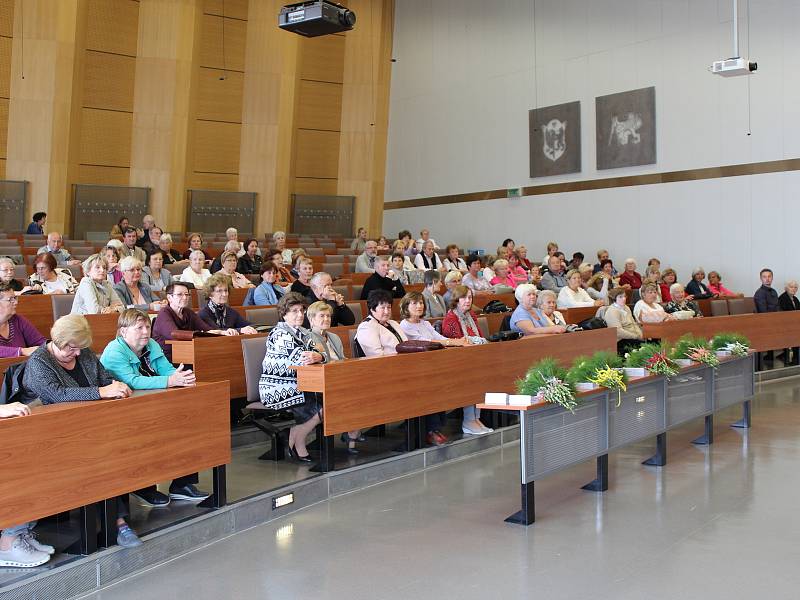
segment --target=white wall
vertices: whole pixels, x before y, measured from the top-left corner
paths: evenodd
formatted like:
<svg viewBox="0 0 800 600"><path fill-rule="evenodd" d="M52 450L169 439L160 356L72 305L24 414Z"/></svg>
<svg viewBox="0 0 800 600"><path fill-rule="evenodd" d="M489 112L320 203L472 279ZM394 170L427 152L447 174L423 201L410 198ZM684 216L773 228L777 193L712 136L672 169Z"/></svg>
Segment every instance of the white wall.
<svg viewBox="0 0 800 600"><path fill-rule="evenodd" d="M759 62L759 72L749 80L752 135L748 136L748 78L725 79L706 72L712 60L731 56L731 0L535 0L535 35L532 0L397 0L386 182L386 201L531 185L800 157L800 80L794 58L800 54L800 0L751 0L748 41L746 2L740 1L742 53ZM567 253L580 249L588 256L606 246L618 261L632 255L643 262L652 255L679 270L682 281L696 264L721 271L729 286L752 293L758 283L757 271L765 264L776 270L776 283L800 274L792 249L800 213L800 173L774 174L385 211L384 230L394 236L399 229L429 227L437 241L493 249L506 236L528 245L532 257L541 257L546 242L554 238ZM658 161L655 165L603 171L595 171L594 97L652 85L656 86ZM575 100L581 100L583 173L533 180L528 177L528 109Z"/></svg>

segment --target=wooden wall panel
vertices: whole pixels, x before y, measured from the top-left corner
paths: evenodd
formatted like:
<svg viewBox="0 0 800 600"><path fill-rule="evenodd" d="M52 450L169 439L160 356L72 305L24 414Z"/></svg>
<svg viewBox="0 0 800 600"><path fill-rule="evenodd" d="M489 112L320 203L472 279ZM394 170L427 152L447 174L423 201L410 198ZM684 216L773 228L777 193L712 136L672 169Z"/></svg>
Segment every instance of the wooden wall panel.
<svg viewBox="0 0 800 600"><path fill-rule="evenodd" d="M134 57L110 54L87 50L85 56L85 69L83 107L100 108L131 112L133 111L134 92L136 61Z"/></svg>
<svg viewBox="0 0 800 600"><path fill-rule="evenodd" d="M238 174L201 173L192 173L187 181L187 188L216 190L229 191L238 191L238 184L239 178Z"/></svg>
<svg viewBox="0 0 800 600"><path fill-rule="evenodd" d="M314 81L300 80L298 92L299 96L297 110L297 127L301 129L315 129L333 131L339 131L341 124L342 102L342 88L341 84Z"/></svg>
<svg viewBox="0 0 800 600"><path fill-rule="evenodd" d="M246 31L247 27L246 21L242 21L209 15L203 15L202 32L200 43L200 66L213 68L222 70L223 68L238 71L244 71ZM224 62L223 59L223 19L224 21Z"/></svg>
<svg viewBox="0 0 800 600"><path fill-rule="evenodd" d="M0 159L0 179L5 179L6 177L6 159Z"/></svg>
<svg viewBox="0 0 800 600"><path fill-rule="evenodd" d="M83 108L81 122L79 160L80 164L126 167L130 167L132 124L133 115L130 113Z"/></svg>
<svg viewBox="0 0 800 600"><path fill-rule="evenodd" d="M234 174L238 173L240 143L241 139L241 124L198 120L195 124L194 171L204 173L221 173Z"/></svg>
<svg viewBox="0 0 800 600"><path fill-rule="evenodd" d="M203 10L204 14L224 16L236 19L248 20L248 0L204 0L203 5ZM277 12L274 16L277 24Z"/></svg>
<svg viewBox="0 0 800 600"><path fill-rule="evenodd" d="M138 22L139 2L134 0L88 0L88 8L86 38L86 49L97 50L131 56L136 56L138 37Z"/></svg>
<svg viewBox="0 0 800 600"><path fill-rule="evenodd" d="M0 37L0 97L5 98L10 98L11 58L12 60L12 38L8 37Z"/></svg>
<svg viewBox="0 0 800 600"><path fill-rule="evenodd" d="M339 149L339 132L307 130L297 130L295 141L295 177L337 178Z"/></svg>
<svg viewBox="0 0 800 600"><path fill-rule="evenodd" d="M0 36L8 37L12 37L13 33L14 0L0 0Z"/></svg>
<svg viewBox="0 0 800 600"><path fill-rule="evenodd" d="M94 166L96 165L79 165L74 183L116 185L129 185L130 171L129 167Z"/></svg>
<svg viewBox="0 0 800 600"><path fill-rule="evenodd" d="M7 158L7 138L8 128L9 106L9 100L4 98L0 98L0 157Z"/></svg>
<svg viewBox="0 0 800 600"><path fill-rule="evenodd" d="M295 178L293 184L293 193L297 194L320 195L336 195L338 183L336 179L297 178Z"/></svg>
<svg viewBox="0 0 800 600"><path fill-rule="evenodd" d="M339 83L343 83L345 46L345 35L329 35L312 38L304 38L300 40L301 50L301 57L300 78L307 80Z"/></svg>
<svg viewBox="0 0 800 600"><path fill-rule="evenodd" d="M244 79L244 74L237 72L227 72L224 80L220 80L220 71L215 69L200 68L198 75L197 108L197 119L240 123L242 116L242 99Z"/></svg>

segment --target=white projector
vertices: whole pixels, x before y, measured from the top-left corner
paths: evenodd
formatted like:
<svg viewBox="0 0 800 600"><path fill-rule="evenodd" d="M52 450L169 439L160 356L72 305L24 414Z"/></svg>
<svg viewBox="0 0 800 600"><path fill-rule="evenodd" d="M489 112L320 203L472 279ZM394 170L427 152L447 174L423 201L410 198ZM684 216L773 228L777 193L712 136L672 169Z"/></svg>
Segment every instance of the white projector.
<svg viewBox="0 0 800 600"><path fill-rule="evenodd" d="M738 76L751 74L757 70L758 66L756 62L751 62L744 58L736 57L713 62L710 69L712 73L726 77Z"/></svg>

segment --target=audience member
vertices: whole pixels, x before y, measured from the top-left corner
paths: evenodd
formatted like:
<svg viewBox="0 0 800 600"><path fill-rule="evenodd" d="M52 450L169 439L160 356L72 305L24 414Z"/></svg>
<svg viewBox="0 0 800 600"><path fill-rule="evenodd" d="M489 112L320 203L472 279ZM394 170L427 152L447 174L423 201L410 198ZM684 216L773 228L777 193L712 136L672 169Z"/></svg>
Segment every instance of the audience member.
<svg viewBox="0 0 800 600"><path fill-rule="evenodd" d="M456 345L463 345L460 340L451 340L438 333L429 322L423 319L425 308L424 298L420 292L412 292L404 296L400 304L400 312L403 319L400 323L400 327L405 333L409 340L437 341L445 346ZM441 445L447 442L447 437L441 430L446 426L446 412L438 412L431 414L425 415L426 439L427 443L433 445Z"/></svg>
<svg viewBox="0 0 800 600"><path fill-rule="evenodd" d="M258 245L257 239L247 239L241 252L237 254L238 258L238 263L237 270L241 273L246 275L257 274L261 272L262 259Z"/></svg>
<svg viewBox="0 0 800 600"><path fill-rule="evenodd" d="M301 258L306 258L310 259L306 252L303 248L297 248L293 250L292 263L293 266L289 273L296 279L300 278L299 277L299 266Z"/></svg>
<svg viewBox="0 0 800 600"><path fill-rule="evenodd" d="M487 292L491 291L492 287L491 283L482 276L481 270L482 264L481 257L476 254L471 254L467 259L468 272L462 277L462 284L472 290L474 293Z"/></svg>
<svg viewBox="0 0 800 600"><path fill-rule="evenodd" d="M353 252L359 254L364 252L365 247L367 240L367 231L364 227L359 227L356 236L351 243L350 247Z"/></svg>
<svg viewBox="0 0 800 600"><path fill-rule="evenodd" d="M509 252L508 248L505 246L499 246L496 250L496 259L494 260L501 260L499 259L507 260L510 253Z"/></svg>
<svg viewBox="0 0 800 600"><path fill-rule="evenodd" d="M147 265L143 267L142 276L142 282L149 286L152 291L163 291L173 280L173 276L168 270L163 267L165 254L163 250L157 249L148 256L148 261Z"/></svg>
<svg viewBox="0 0 800 600"><path fill-rule="evenodd" d="M668 320L674 320L675 317L665 312L664 308L657 301L657 286L654 284L646 284L640 289L641 299L634 304L633 315L638 323L656 323Z"/></svg>
<svg viewBox="0 0 800 600"><path fill-rule="evenodd" d="M641 288L643 283L641 274L636 271L637 267L636 261L632 258L627 258L624 264L624 271L619 277L618 286L631 290L637 290Z"/></svg>
<svg viewBox="0 0 800 600"><path fill-rule="evenodd" d="M779 307L780 311L800 310L800 300L796 297L798 290L798 281L791 280L786 283L784 292L778 298ZM791 350L792 354L791 358L785 355L785 364L790 365L800 365L800 347L794 346ZM709 274L709 281L712 275Z"/></svg>
<svg viewBox="0 0 800 600"><path fill-rule="evenodd" d="M666 268L661 274L659 285L659 289L661 293L661 298L663 302L667 302L671 301L670 288L673 284L677 282L677 275L675 270L671 268Z"/></svg>
<svg viewBox="0 0 800 600"><path fill-rule="evenodd" d="M433 249L437 250L441 247L436 243L437 242L430 237L430 233L428 229L422 229L420 232L420 238L416 242L416 247L418 252L422 252L424 248L425 242L430 241L433 245Z"/></svg>
<svg viewBox="0 0 800 600"><path fill-rule="evenodd" d="M155 219L152 215L148 214L143 217L142 222L142 227L139 232L139 238L137 242L137 246L143 247L150 239L150 233L152 229L156 227L155 223Z"/></svg>
<svg viewBox="0 0 800 600"><path fill-rule="evenodd" d="M693 301L687 299L684 287L679 283L675 283L670 286L670 294L671 300L665 304L664 309L668 314L672 314L678 319L688 319L703 316L697 304Z"/></svg>
<svg viewBox="0 0 800 600"><path fill-rule="evenodd" d="M165 356L158 343L151 338L151 322L146 312L130 307L121 313L118 322L117 337L108 344L102 354L100 361L108 374L126 385L133 390L155 390L176 387L190 387L195 385L195 374L181 364L176 369ZM200 491L195 487L199 480L197 472L173 480L169 487L169 496L159 492L155 484L131 493L144 504L151 507L162 507L168 505L171 499L180 500L201 501L208 497L208 493Z"/></svg>
<svg viewBox="0 0 800 600"><path fill-rule="evenodd" d="M509 271L509 262L505 259L497 259L492 266L495 275L490 282L494 286L504 286L513 289L518 285L517 280L513 277Z"/></svg>
<svg viewBox="0 0 800 600"><path fill-rule="evenodd" d="M414 263L417 269L424 270L428 270L432 269L440 271L446 271L443 261L441 259L435 251L435 245L433 240L427 240L422 245L422 249L421 253L416 255Z"/></svg>
<svg viewBox="0 0 800 600"><path fill-rule="evenodd" d="M200 288L204 287L205 283L211 276L210 270L204 268L205 262L205 254L200 249L192 251L189 255L189 265L183 271L179 277L180 281L187 283L191 283L195 288Z"/></svg>
<svg viewBox="0 0 800 600"><path fill-rule="evenodd" d="M408 339L399 324L391 319L392 305L392 298L390 293L384 290L373 290L367 299L367 307L370 315L358 326L355 338L362 350L365 356L382 356L396 354L396 345Z"/></svg>
<svg viewBox="0 0 800 600"><path fill-rule="evenodd" d="M239 289L246 289L254 286L250 279L241 273L237 272L238 261L235 252L231 251L225 251L220 255L221 269L217 272L223 274L229 277L234 288ZM312 269L313 272L313 264Z"/></svg>
<svg viewBox="0 0 800 600"><path fill-rule="evenodd" d="M580 276L580 285L593 300L607 300L608 291L611 286L611 276L603 271L593 274L592 264L587 263L582 263L578 269Z"/></svg>
<svg viewBox="0 0 800 600"><path fill-rule="evenodd" d="M579 252L575 252L572 257L571 261L568 263L567 268L568 271L573 269L578 270L585 258L583 253Z"/></svg>
<svg viewBox="0 0 800 600"><path fill-rule="evenodd" d="M107 260L99 254L94 254L86 259L82 266L84 274L76 290L71 311L72 315L95 314L103 314L123 311L124 305L115 290L106 278L107 268Z"/></svg>
<svg viewBox="0 0 800 600"><path fill-rule="evenodd" d="M377 243L373 240L368 240L365 244L365 248L363 253L359 255L356 261L355 268L355 273L370 273L374 272L375 261L377 257Z"/></svg>
<svg viewBox="0 0 800 600"><path fill-rule="evenodd" d="M460 271L449 271L445 277L444 283L446 290L443 298L446 306L449 306L452 290L456 287L462 285L463 277Z"/></svg>
<svg viewBox="0 0 800 600"><path fill-rule="evenodd" d="M449 309L442 322L442 334L447 337L453 339L467 338L473 344L483 344L487 342L483 336L477 324L477 317L473 311L473 295L472 290L462 285L454 288L451 293ZM479 418L476 413L475 419Z"/></svg>
<svg viewBox="0 0 800 600"><path fill-rule="evenodd" d="M380 236L377 241L377 248L378 252L384 254L389 252L391 248L387 239L385 236Z"/></svg>
<svg viewBox="0 0 800 600"><path fill-rule="evenodd" d="M527 246L521 245L516 248L519 258L520 262L520 266L527 271L529 271L532 269L533 265L527 257Z"/></svg>
<svg viewBox="0 0 800 600"><path fill-rule="evenodd" d="M303 463L310 463L311 459L306 447L306 438L322 420L322 405L317 394L309 392L301 392L297 387L297 373L289 366L301 366L326 362L326 358L316 345L311 332L303 326L306 310L305 299L299 293L289 292L278 303L279 322L271 331L266 342L266 349L259 385L260 400L266 407L276 410L290 409L294 415L295 425L290 428L286 450L290 458Z"/></svg>
<svg viewBox="0 0 800 600"><path fill-rule="evenodd" d="M290 289L293 292L299 293L302 296L306 297L311 290L310 285L310 280L313 274L313 263L312 259L305 257L298 258L297 269L297 273L298 279L293 282Z"/></svg>
<svg viewBox="0 0 800 600"><path fill-rule="evenodd" d="M12 288L7 283L0 283L0 358L28 356L34 352L38 347L47 341L33 324L24 317L16 313L18 302L18 298Z"/></svg>
<svg viewBox="0 0 800 600"><path fill-rule="evenodd" d="M350 308L347 306L343 295L337 292L334 287L331 275L323 271L314 274L311 278L310 283L311 291L306 296L306 300L308 304L312 304L318 301L324 301L333 309L331 327L344 326L349 326L355 324L355 316Z"/></svg>
<svg viewBox="0 0 800 600"><path fill-rule="evenodd" d="M182 258L184 260L191 260L191 253L198 251L203 255L203 262L207 259L205 252L202 249L203 243L203 236L199 233L193 233L188 236L188 249L183 253Z"/></svg>
<svg viewBox="0 0 800 600"><path fill-rule="evenodd" d="M162 228L154 225L146 232L146 238L141 238L137 243L145 253L148 256L157 249L159 249L160 239L163 234Z"/></svg>
<svg viewBox="0 0 800 600"><path fill-rule="evenodd" d="M283 256L281 251L273 248L270 252L270 259L277 268L277 282L287 289L294 282L295 278L291 274L290 270L285 267L283 261Z"/></svg>
<svg viewBox="0 0 800 600"><path fill-rule="evenodd" d="M557 305L559 309L564 309L584 307L601 306L605 305L605 299L593 299L589 294L582 286L582 277L580 271L573 269L566 274L567 285L561 288L557 297Z"/></svg>
<svg viewBox="0 0 800 600"><path fill-rule="evenodd" d="M609 328L616 328L618 353L623 354L638 347L644 340L643 332L627 305L627 291L623 288L618 287L609 291L608 296L610 303L603 313L603 317Z"/></svg>
<svg viewBox="0 0 800 600"><path fill-rule="evenodd" d="M546 249L546 254L543 258L541 262L542 266L548 268L550 263L550 259L559 249L558 243L552 241L547 244Z"/></svg>
<svg viewBox="0 0 800 600"><path fill-rule="evenodd" d="M135 308L158 311L167 301L156 298L148 284L142 282L142 273L143 265L135 258L128 256L120 260L119 267L124 279L113 288L124 305L130 308Z"/></svg>
<svg viewBox="0 0 800 600"><path fill-rule="evenodd" d="M493 255L484 255L482 259L483 266L482 271L482 276L489 284L496 275L492 267L494 263L498 258Z"/></svg>
<svg viewBox="0 0 800 600"><path fill-rule="evenodd" d="M120 282L123 278L121 270L119 269L120 253L117 245L111 245L112 241L116 242L121 245L120 240L109 240L109 245L106 246L102 252L102 254L106 259L108 265L106 277L109 282L113 286Z"/></svg>
<svg viewBox="0 0 800 600"><path fill-rule="evenodd" d="M56 266L56 260L53 254L43 253L36 256L34 260L34 265L35 273L29 277L28 284L28 289L40 291L44 294L73 294L78 287L78 282L73 276L70 270L66 268L60 268Z"/></svg>
<svg viewBox="0 0 800 600"><path fill-rule="evenodd" d="M455 244L449 244L446 248L447 257L444 259L443 264L447 271L458 271L465 273L467 269L465 261L459 256L460 252L458 246Z"/></svg>
<svg viewBox="0 0 800 600"><path fill-rule="evenodd" d="M159 240L159 247L162 251L164 256L164 264L167 265L180 262L184 260L180 253L172 248L173 239L170 233L163 233Z"/></svg>
<svg viewBox="0 0 800 600"><path fill-rule="evenodd" d="M46 221L48 215L44 212L35 212L32 217L32 222L28 226L25 233L28 235L44 235L44 228Z"/></svg>
<svg viewBox="0 0 800 600"><path fill-rule="evenodd" d="M720 274L716 271L712 271L708 273L708 291L718 298L739 298L743 297L743 293L735 293L726 288L722 283Z"/></svg>
<svg viewBox="0 0 800 600"><path fill-rule="evenodd" d="M536 308L539 292L533 284L522 284L515 289L515 297L518 303L510 318L510 324L511 330L526 335L535 335L553 333L562 333L566 331L565 327L548 322L541 311Z"/></svg>
<svg viewBox="0 0 800 600"><path fill-rule="evenodd" d="M32 289L30 285L23 286L21 282L15 278L16 270L14 261L7 257L0 257L0 283L5 284L15 292L15 294L19 294L23 291L27 291Z"/></svg>
<svg viewBox="0 0 800 600"><path fill-rule="evenodd" d="M137 231L133 227L129 227L124 231L123 240L123 245L121 248L120 253L121 259L127 256L132 256L144 264L146 259L146 255L144 250L136 245L138 240L137 235Z"/></svg>
<svg viewBox="0 0 800 600"><path fill-rule="evenodd" d="M261 283L248 294L244 304L261 306L268 305L277 305L280 299L285 293L283 288L276 282L278 270L273 262L269 261L263 263L261 267ZM249 303L248 299L253 299Z"/></svg>
<svg viewBox="0 0 800 600"><path fill-rule="evenodd" d="M119 219L118 223L113 226L110 231L110 236L115 237L123 237L125 229L129 228L129 219L123 216Z"/></svg>
<svg viewBox="0 0 800 600"><path fill-rule="evenodd" d="M366 300L371 291L377 289L383 289L391 293L394 298L402 298L405 294L405 290L403 285L399 279L392 279L389 275L390 268L388 260L386 256L378 256L375 261L375 270L366 280L363 285L360 300Z"/></svg>
<svg viewBox="0 0 800 600"><path fill-rule="evenodd" d="M406 262L409 259L400 251L395 251L391 257L390 269L389 276L399 281L404 285L410 285L409 277L407 271L414 270L413 265L409 262L409 269L406 269Z"/></svg>
<svg viewBox="0 0 800 600"><path fill-rule="evenodd" d="M404 254L408 257L414 257L418 253L415 241L413 239L409 230L403 230L398 233L398 240L404 243Z"/></svg>
<svg viewBox="0 0 800 600"><path fill-rule="evenodd" d="M426 318L435 318L444 317L447 312L447 307L442 296L439 293L441 289L441 275L438 271L432 270L425 271L423 280L424 286L423 295L425 299L426 310L425 315Z"/></svg>
<svg viewBox="0 0 800 600"><path fill-rule="evenodd" d="M281 251L282 259L284 265L291 265L293 257L293 250L286 248L286 234L282 231L273 232L273 248L277 251Z"/></svg>
<svg viewBox="0 0 800 600"><path fill-rule="evenodd" d="M556 310L557 302L557 298L556 293L550 290L543 290L538 294L537 307L541 316L544 327L550 327L554 326L562 328L565 333L567 324L562 314ZM561 330L555 329L551 333L561 333Z"/></svg>
<svg viewBox="0 0 800 600"><path fill-rule="evenodd" d="M258 333L256 329L252 327L250 322L243 318L238 311L232 309L228 303L230 291L232 287L230 277L220 271L208 279L205 286L207 301L206 306L199 311L198 315L209 327L223 331L229 335L241 334L245 335Z"/></svg>
<svg viewBox="0 0 800 600"><path fill-rule="evenodd" d="M598 263L594 264L593 271L595 274L603 268L603 261L610 260L608 250L604 249L597 250ZM612 277L616 277L618 274L617 270L613 266L613 262L612 260L611 273Z"/></svg>
<svg viewBox="0 0 800 600"><path fill-rule="evenodd" d="M506 248L509 254L515 251L516 247L514 240L510 238L506 238L502 243L501 246Z"/></svg>
<svg viewBox="0 0 800 600"><path fill-rule="evenodd" d="M760 271L761 286L754 292L754 302L757 313L777 312L779 309L779 301L777 292L772 288L773 276L772 269L765 268Z"/></svg>
<svg viewBox="0 0 800 600"><path fill-rule="evenodd" d="M38 249L37 255L47 253L52 254L56 260L58 266L75 265L80 264L80 261L73 259L71 255L63 246L63 239L60 233L56 232L50 232L47 237L47 244Z"/></svg>
<svg viewBox="0 0 800 600"><path fill-rule="evenodd" d="M703 267L699 267L692 272L692 279L685 287L685 291L692 296L693 299L697 300L714 298L716 297L703 282L705 275Z"/></svg>
<svg viewBox="0 0 800 600"><path fill-rule="evenodd" d="M212 275L216 273L222 269L222 255L226 253L233 253L238 265L238 251L240 247L238 241L232 240L228 240L225 245L222 252L218 256L212 260L209 270ZM234 265L234 272L236 268Z"/></svg>
<svg viewBox="0 0 800 600"><path fill-rule="evenodd" d="M86 319L80 315L72 314L57 319L50 331L51 341L34 351L27 361L23 379L23 387L46 404L87 401L129 397L132 391L125 383L112 379L91 349L92 331ZM116 497L117 513L117 543L124 547L140 546L141 541L125 520L129 514L127 495Z"/></svg>
<svg viewBox="0 0 800 600"><path fill-rule="evenodd" d="M511 251L509 254L507 259L508 263L508 276L518 285L522 283L529 283L529 273L521 266L520 257L516 251Z"/></svg>
<svg viewBox="0 0 800 600"><path fill-rule="evenodd" d="M545 290L549 290L558 295L561 289L567 285L566 275L562 266L559 256L551 255L548 260L548 271L541 276L540 287Z"/></svg>

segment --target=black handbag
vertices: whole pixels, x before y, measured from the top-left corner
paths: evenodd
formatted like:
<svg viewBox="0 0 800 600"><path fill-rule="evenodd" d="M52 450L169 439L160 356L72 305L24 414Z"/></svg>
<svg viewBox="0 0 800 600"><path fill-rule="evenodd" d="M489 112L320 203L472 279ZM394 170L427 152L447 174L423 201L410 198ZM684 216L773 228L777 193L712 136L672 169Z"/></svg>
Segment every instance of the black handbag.
<svg viewBox="0 0 800 600"><path fill-rule="evenodd" d="M510 308L500 300L492 300L483 307L483 313L487 314L502 313L511 312L511 308Z"/></svg>
<svg viewBox="0 0 800 600"><path fill-rule="evenodd" d="M601 318L597 317L592 317L581 322L577 325L583 330L589 330L596 329L607 328L607 324L605 320Z"/></svg>

